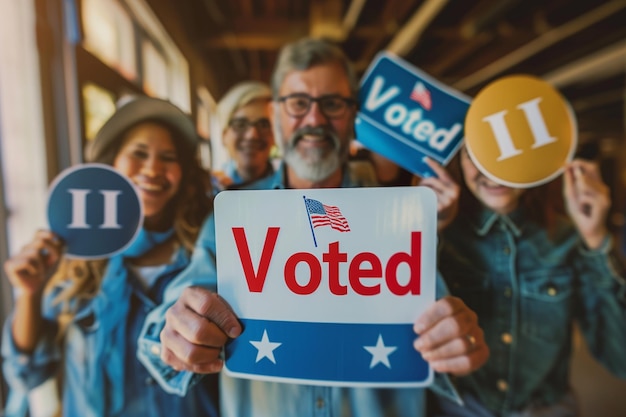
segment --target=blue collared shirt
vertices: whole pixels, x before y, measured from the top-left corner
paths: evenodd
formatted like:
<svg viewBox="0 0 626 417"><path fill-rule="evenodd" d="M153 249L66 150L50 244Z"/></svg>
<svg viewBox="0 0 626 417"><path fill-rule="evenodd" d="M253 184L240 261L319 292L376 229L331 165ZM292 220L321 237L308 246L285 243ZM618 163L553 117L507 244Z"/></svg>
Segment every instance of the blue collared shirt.
<svg viewBox="0 0 626 417"><path fill-rule="evenodd" d="M452 293L461 298L478 314L491 355L486 365L470 376L458 380L459 389L477 396L491 411L502 415L532 405L550 405L559 401L568 393L573 323L577 322L594 356L616 375L626 378L626 285L619 262L614 255L610 238L599 250L587 250L574 227L564 219L559 220L551 237L544 228L525 218L521 208L508 216L484 210L475 216L461 216L443 232L440 253L440 269Z"/></svg>
<svg viewBox="0 0 626 417"><path fill-rule="evenodd" d="M239 174L234 160L231 159L227 161L223 168L223 172L226 177L230 178L231 181L229 185L225 187L214 177L212 182L214 194L216 194L226 188L234 187L246 183ZM274 173L274 167L269 160L267 163L266 169L259 180L264 178L271 177Z"/></svg>
<svg viewBox="0 0 626 417"><path fill-rule="evenodd" d="M383 416L412 417L425 415L425 393L423 389L413 388L392 389L346 388L303 385L249 380L229 377L222 373L220 383L222 415L226 417L308 417L337 416L376 417ZM167 309L165 305L150 314L147 319L140 340L139 358L167 390L183 395L198 376L187 372L175 372L159 360L160 347L159 334L164 325L164 314ZM214 219L212 215L205 225L191 264L172 285L172 303L184 288L193 284L216 290L215 241ZM245 189L285 189L284 165L273 176L267 177L250 185ZM457 400L456 392L445 375L436 374L434 389ZM344 174L341 187L359 187L364 185L362 179L348 169ZM440 279L438 289L443 291L445 286Z"/></svg>

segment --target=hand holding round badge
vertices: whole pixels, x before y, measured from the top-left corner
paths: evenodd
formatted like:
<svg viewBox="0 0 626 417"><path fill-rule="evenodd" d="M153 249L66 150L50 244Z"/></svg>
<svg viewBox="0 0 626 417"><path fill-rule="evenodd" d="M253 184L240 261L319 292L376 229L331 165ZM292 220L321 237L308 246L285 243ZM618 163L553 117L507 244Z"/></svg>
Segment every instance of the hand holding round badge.
<svg viewBox="0 0 626 417"><path fill-rule="evenodd" d="M483 174L494 181L507 186L519 188L528 188L549 182L563 172L566 164L572 160L577 142L577 126L574 114L566 100L548 83L529 75L516 75L498 79L480 91L469 108L465 121L465 139L468 152L472 160Z"/></svg>
<svg viewBox="0 0 626 417"><path fill-rule="evenodd" d="M91 259L110 257L124 249L132 242L139 231L143 221L142 206L136 190L129 180L107 164L89 163L65 170L56 178L50 188L47 211L48 219L51 230L65 242L66 248L65 255L69 257Z"/></svg>

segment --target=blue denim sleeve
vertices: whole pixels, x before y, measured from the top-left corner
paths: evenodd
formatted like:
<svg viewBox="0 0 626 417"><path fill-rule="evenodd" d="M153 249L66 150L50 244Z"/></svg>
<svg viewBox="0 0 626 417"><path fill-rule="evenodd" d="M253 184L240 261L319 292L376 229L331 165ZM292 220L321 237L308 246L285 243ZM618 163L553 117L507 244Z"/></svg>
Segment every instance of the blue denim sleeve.
<svg viewBox="0 0 626 417"><path fill-rule="evenodd" d="M180 372L175 370L160 360L161 348L160 333L165 324L165 313L178 299L184 289L190 286L201 286L216 291L217 277L215 255L215 231L214 218L212 214L206 220L196 243L190 264L171 282L165 290L162 304L153 309L147 316L139 335L137 356L139 360L166 392L183 396L187 393L188 389L196 383L203 376L184 371Z"/></svg>
<svg viewBox="0 0 626 417"><path fill-rule="evenodd" d="M429 388L437 394L457 403L463 406L463 401L456 388L447 374L435 372L433 384ZM444 297L450 294L446 284L442 276L439 271L437 271L436 298L439 299Z"/></svg>
<svg viewBox="0 0 626 417"><path fill-rule="evenodd" d="M608 238L598 250L588 250L581 243L577 260L577 270L579 274L579 293L575 313L581 330L594 357L616 375L622 378L626 378L626 356L623 351L626 344L626 282L623 264L616 251L611 238Z"/></svg>
<svg viewBox="0 0 626 417"><path fill-rule="evenodd" d="M41 327L41 334L35 350L29 354L23 353L16 347L11 329L14 315L10 315L4 324L2 339L3 372L8 385L12 391L25 393L45 382L49 378L55 375L61 358L60 346L56 341L57 327L56 322L45 320Z"/></svg>

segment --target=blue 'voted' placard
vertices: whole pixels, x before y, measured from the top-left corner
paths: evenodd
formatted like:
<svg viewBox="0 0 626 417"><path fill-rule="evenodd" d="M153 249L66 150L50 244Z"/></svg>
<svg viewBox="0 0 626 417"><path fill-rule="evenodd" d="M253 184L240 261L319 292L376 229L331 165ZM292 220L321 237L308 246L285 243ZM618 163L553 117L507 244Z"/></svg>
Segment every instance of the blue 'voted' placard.
<svg viewBox="0 0 626 417"><path fill-rule="evenodd" d="M111 167L105 164L89 163L66 169L58 175L50 186L47 209L47 213L50 229L62 239L66 246L66 256L75 258L92 259L109 257L123 250L132 242L139 231L143 221L142 205L136 190L130 181Z"/></svg>
<svg viewBox="0 0 626 417"><path fill-rule="evenodd" d="M362 79L359 97L360 106L356 121L356 132L357 140L371 150L378 153L415 174L424 177L433 176L434 172L423 161L424 156L428 156L443 165L447 164L459 148L464 136L464 120L470 104L470 98L438 81L395 55L384 52L378 55Z"/></svg>

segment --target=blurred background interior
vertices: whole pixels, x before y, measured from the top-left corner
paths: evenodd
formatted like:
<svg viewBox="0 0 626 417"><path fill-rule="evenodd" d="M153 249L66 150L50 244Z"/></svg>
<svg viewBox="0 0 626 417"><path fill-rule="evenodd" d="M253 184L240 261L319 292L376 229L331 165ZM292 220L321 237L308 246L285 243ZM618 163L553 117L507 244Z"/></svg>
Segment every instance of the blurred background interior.
<svg viewBox="0 0 626 417"><path fill-rule="evenodd" d="M0 229L0 262L18 249L40 227L46 227L45 208L48 183L63 169L83 161L83 150L107 117L113 112L117 99L128 93L141 92L170 100L191 115L203 140L201 156L205 168L219 167L225 157L216 130L213 113L216 102L233 83L248 79L268 82L280 46L303 36L325 37L341 44L361 75L379 51L391 51L448 85L471 96L491 81L508 74L523 73L537 75L557 87L571 104L579 123L579 155L600 162L604 179L611 186L613 203L610 226L617 236L624 223L626 170L626 0L601 1L533 0L182 0L0 0ZM582 396L584 417L616 417L626 415L626 382L615 379L590 359L583 342L578 337L572 382ZM10 289L4 276L0 288L2 321L11 307Z"/></svg>

